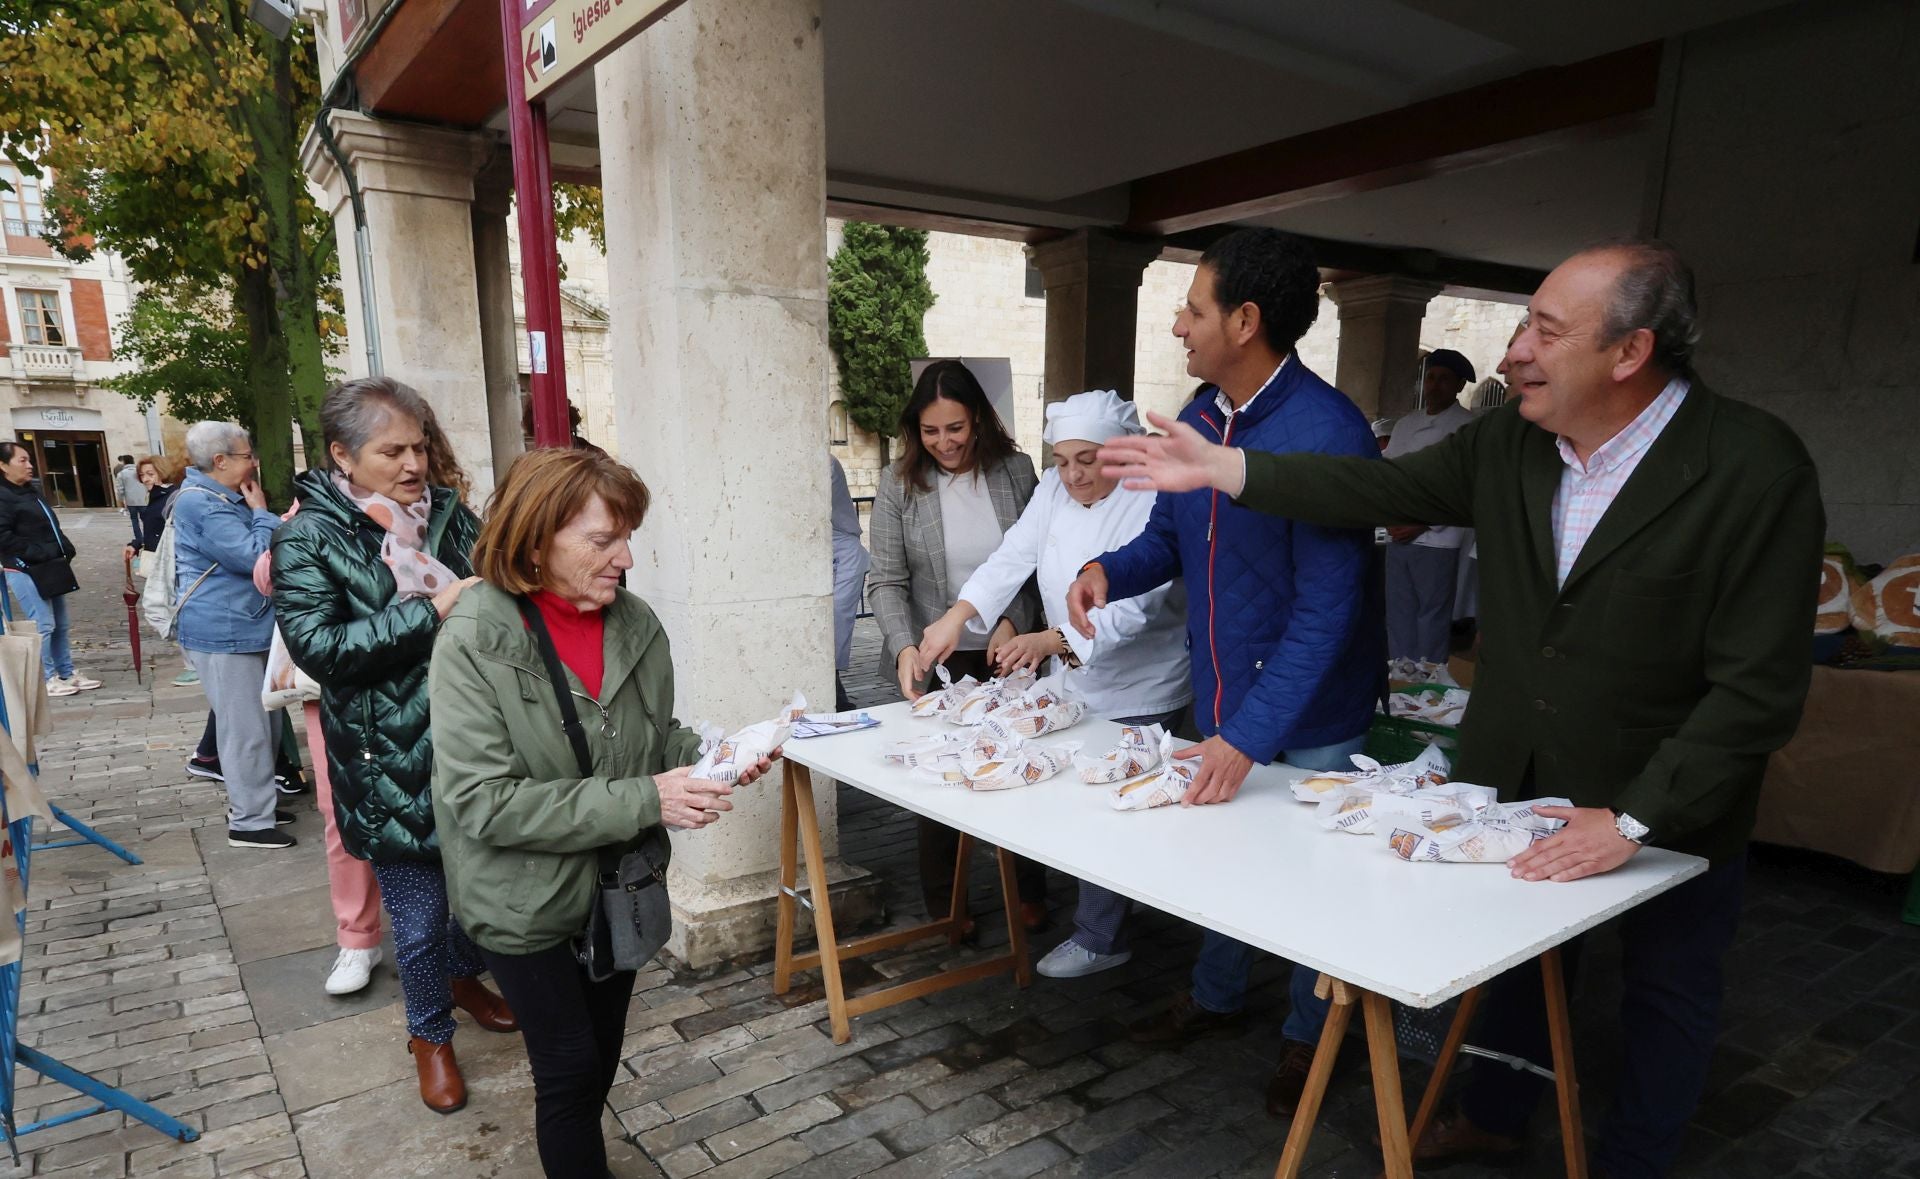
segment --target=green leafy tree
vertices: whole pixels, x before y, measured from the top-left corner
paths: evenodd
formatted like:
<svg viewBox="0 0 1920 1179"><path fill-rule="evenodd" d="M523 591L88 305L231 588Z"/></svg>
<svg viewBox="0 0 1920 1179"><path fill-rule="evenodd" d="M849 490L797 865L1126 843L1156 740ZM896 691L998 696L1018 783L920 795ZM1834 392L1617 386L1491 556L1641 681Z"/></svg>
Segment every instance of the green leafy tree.
<svg viewBox="0 0 1920 1179"><path fill-rule="evenodd" d="M103 381L106 386L134 400L143 410L162 403L172 415L185 421L233 419L253 428L248 379L249 343L245 326L238 323L224 295L178 289L171 293L149 288L136 297L117 325L114 358L134 366L130 371Z"/></svg>
<svg viewBox="0 0 1920 1179"><path fill-rule="evenodd" d="M936 299L925 273L928 260L927 231L848 221L844 226L842 244L829 262L828 331L839 374L841 396L851 422L885 441L895 433L900 414L911 393L911 360L927 354L923 318Z"/></svg>
<svg viewBox="0 0 1920 1179"><path fill-rule="evenodd" d="M330 221L313 206L299 160L299 144L319 101L311 32L303 25L286 41L275 40L248 20L246 0L0 0L0 149L27 171L54 173L47 208L58 223L48 236L69 257L83 258L97 247L118 252L143 286L224 292L246 342L244 418L255 428L266 487L280 497L291 487L293 422L312 428L327 381L325 292L337 264Z"/></svg>

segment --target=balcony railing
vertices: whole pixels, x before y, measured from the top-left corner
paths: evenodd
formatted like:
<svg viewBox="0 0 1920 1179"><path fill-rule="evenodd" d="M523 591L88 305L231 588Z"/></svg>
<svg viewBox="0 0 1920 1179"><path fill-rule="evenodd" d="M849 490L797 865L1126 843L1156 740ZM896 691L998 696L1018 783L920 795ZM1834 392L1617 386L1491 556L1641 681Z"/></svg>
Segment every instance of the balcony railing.
<svg viewBox="0 0 1920 1179"><path fill-rule="evenodd" d="M15 344L10 351L15 378L74 380L82 374L82 356L79 348L24 344Z"/></svg>
<svg viewBox="0 0 1920 1179"><path fill-rule="evenodd" d="M46 232L46 224L43 220L33 219L25 220L7 217L4 221L4 231L7 236L39 238Z"/></svg>

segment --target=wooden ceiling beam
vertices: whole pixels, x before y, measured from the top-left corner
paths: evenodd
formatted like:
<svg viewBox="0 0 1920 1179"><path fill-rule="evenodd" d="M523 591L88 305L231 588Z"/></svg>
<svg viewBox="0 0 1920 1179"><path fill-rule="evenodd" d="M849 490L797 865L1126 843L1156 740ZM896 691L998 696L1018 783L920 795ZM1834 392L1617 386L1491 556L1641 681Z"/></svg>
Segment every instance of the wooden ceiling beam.
<svg viewBox="0 0 1920 1179"><path fill-rule="evenodd" d="M1530 71L1487 84L1138 179L1132 183L1127 230L1162 235L1270 215L1303 204L1510 160L1568 142L1623 133L1643 123L1656 102L1661 45L1651 42L1564 66Z"/></svg>

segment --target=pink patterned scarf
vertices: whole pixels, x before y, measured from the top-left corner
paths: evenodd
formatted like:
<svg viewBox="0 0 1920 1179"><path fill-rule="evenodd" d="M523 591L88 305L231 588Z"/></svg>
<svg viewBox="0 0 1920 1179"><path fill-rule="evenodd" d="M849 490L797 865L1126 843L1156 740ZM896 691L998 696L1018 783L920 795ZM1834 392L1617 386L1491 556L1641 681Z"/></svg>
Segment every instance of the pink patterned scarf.
<svg viewBox="0 0 1920 1179"><path fill-rule="evenodd" d="M381 547L381 559L390 569L397 587L396 599L431 597L460 579L426 550L426 545L431 516L431 496L426 496L412 505L402 505L388 497L362 488L335 472L331 477L334 486L386 532Z"/></svg>

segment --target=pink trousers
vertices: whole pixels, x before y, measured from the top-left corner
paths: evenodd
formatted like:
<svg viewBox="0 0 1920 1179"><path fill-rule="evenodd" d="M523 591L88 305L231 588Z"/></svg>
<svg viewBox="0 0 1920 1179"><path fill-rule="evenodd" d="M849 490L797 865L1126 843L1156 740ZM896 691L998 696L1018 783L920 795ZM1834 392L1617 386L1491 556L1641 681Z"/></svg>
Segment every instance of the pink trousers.
<svg viewBox="0 0 1920 1179"><path fill-rule="evenodd" d="M305 725L316 788L316 804L323 817L331 903L336 919L338 945L343 949L368 949L378 947L381 940L381 896L371 864L347 854L341 842L336 822L318 703L309 701L304 706Z"/></svg>

